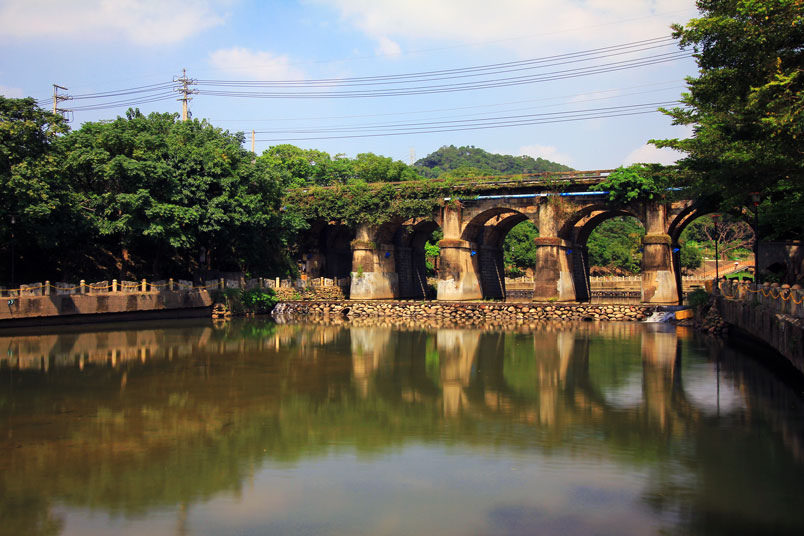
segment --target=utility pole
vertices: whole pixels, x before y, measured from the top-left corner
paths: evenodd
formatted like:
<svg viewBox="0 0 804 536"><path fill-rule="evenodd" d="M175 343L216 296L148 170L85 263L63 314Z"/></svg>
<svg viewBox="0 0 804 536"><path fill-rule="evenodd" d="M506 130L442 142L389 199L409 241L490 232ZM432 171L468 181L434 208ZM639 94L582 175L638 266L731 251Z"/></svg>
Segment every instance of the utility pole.
<svg viewBox="0 0 804 536"><path fill-rule="evenodd" d="M63 101L72 100L72 97L68 95L59 95L58 92L59 89L66 91L69 89L67 88L53 83L53 103L52 114L61 114L66 120L67 114L72 110L59 108L58 104Z"/></svg>
<svg viewBox="0 0 804 536"><path fill-rule="evenodd" d="M252 130L251 136L252 134L251 145L251 151L254 155L255 153L255 130Z"/></svg>
<svg viewBox="0 0 804 536"><path fill-rule="evenodd" d="M181 77L174 77L173 80L181 84L181 86L173 89L182 94L182 97L177 100L182 102L182 121L188 121L188 102L193 99L188 95L199 94L198 90L189 88L189 86L194 85L198 82L196 79L187 78L186 73L186 69L183 69L183 73Z"/></svg>

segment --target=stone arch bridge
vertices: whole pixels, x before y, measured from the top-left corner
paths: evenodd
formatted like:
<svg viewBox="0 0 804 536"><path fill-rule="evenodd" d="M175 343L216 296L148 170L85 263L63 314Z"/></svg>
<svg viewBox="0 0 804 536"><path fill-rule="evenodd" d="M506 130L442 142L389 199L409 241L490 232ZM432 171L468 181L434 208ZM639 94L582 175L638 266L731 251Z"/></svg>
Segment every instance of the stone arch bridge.
<svg viewBox="0 0 804 536"><path fill-rule="evenodd" d="M308 277L351 277L350 299L433 299L452 301L506 299L502 246L507 233L517 224L530 219L539 229L532 301L588 301L590 297L587 241L592 231L605 220L618 216L633 216L646 229L643 241L641 302L652 304L675 304L681 301L679 236L687 224L710 210L692 200L678 200L671 202L634 202L625 206L609 201L607 193L591 191L590 187L601 182L612 170L554 173L484 182L483 195L463 198L445 198L441 206L429 216L405 221L399 219L378 225L369 223L350 227L337 222L315 221L300 242L303 265ZM436 229L443 231L436 295L427 285L424 244Z"/></svg>

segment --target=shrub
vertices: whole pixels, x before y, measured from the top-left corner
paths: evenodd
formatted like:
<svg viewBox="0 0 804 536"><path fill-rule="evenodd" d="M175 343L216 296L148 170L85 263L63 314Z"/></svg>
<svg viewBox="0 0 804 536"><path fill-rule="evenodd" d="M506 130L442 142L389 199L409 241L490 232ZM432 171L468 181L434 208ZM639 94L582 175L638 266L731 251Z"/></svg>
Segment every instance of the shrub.
<svg viewBox="0 0 804 536"><path fill-rule="evenodd" d="M688 302L690 307L697 309L708 303L709 299L709 294L706 290L702 289L697 289L689 293L688 298Z"/></svg>
<svg viewBox="0 0 804 536"><path fill-rule="evenodd" d="M257 313L269 313L279 301L273 289L251 289L242 291L240 299L245 309L250 312Z"/></svg>

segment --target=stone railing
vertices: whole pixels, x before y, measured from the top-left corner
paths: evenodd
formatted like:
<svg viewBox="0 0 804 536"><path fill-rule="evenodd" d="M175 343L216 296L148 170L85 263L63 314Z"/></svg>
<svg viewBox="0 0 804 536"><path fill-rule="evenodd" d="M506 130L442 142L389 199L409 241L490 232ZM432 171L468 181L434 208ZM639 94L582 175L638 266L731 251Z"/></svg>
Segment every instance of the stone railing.
<svg viewBox="0 0 804 536"><path fill-rule="evenodd" d="M285 289L339 289L342 296L342 289L350 285L350 278L321 278L291 279L269 278L232 279L224 278L211 280L196 285L192 281L172 278L164 280L149 281L144 278L138 281L112 280L89 282L82 280L77 283L59 282L52 283L48 281L20 285L19 288L8 289L0 286L0 297L10 297L93 294L114 293L138 293L186 290L245 289L275 289L279 295ZM322 292L326 294L338 294L338 292Z"/></svg>
<svg viewBox="0 0 804 536"><path fill-rule="evenodd" d="M744 301L750 303L763 305L776 312L799 318L804 318L804 292L800 285L783 285L766 283L758 285L747 281L742 282L733 280L728 281L720 280L719 285L719 294L725 298Z"/></svg>

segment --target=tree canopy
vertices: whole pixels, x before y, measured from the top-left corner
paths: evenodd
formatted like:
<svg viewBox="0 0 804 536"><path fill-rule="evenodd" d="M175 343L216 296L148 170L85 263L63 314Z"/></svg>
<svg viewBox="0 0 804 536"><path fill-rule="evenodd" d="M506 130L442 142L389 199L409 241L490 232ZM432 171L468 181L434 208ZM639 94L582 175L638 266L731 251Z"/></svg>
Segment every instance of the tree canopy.
<svg viewBox="0 0 804 536"><path fill-rule="evenodd" d="M74 196L69 184L58 172L59 160L55 144L59 135L69 131L63 118L40 109L32 98L20 99L10 99L0 96L0 212L0 250L5 250L3 258L10 258L10 247L15 246L15 256L29 259L34 264L39 264L49 257L49 253L68 247L70 231L77 227L72 208L75 202ZM11 268L4 262L0 268L0 273L5 273Z"/></svg>
<svg viewBox="0 0 804 536"><path fill-rule="evenodd" d="M688 91L682 95L683 106L663 111L673 118L673 124L692 126L693 136L685 139L651 140L657 147L669 147L687 153L678 165L687 178L687 183L697 194L722 200L721 208L726 211L749 204L751 192L759 192L764 200L760 208L764 219L762 236L802 236L804 229L804 71L804 9L801 0L698 0L697 5L702 16L684 25L674 25L674 35L683 49L692 49L699 66L698 76L687 78Z"/></svg>
<svg viewBox="0 0 804 536"><path fill-rule="evenodd" d="M281 213L282 177L265 161L254 162L253 155L242 147L243 135L221 130L204 121L179 121L177 114L142 114L135 109L111 122L89 122L71 133L61 118L40 109L32 99L1 99L0 104L0 149L4 153L0 170L0 193L5 201L0 209L1 247L8 250L12 231L15 237L15 262L26 277L131 277L137 275L189 277L196 269L235 271L271 270L282 273L287 265L287 246L299 222Z"/></svg>
<svg viewBox="0 0 804 536"><path fill-rule="evenodd" d="M270 147L257 159L261 164L279 176L283 185L287 187L323 186L345 184L351 181L360 181L369 183L380 182L396 182L421 179L414 169L400 161L371 153L360 153L353 160L341 154L332 157L326 152L313 149L304 149L288 144L283 144Z"/></svg>
<svg viewBox="0 0 804 536"><path fill-rule="evenodd" d="M107 123L89 123L59 140L64 156L63 170L80 194L89 219L98 234L121 247L121 259L126 264L130 252L138 252L140 260L153 264L153 273L161 272L159 264L165 261L177 268L199 258L201 248L208 266L233 269L259 265L267 260L255 258L249 251L256 234L268 247L278 235L281 192L280 184L260 165L252 164L252 154L242 148L242 134L232 134L197 120L182 122L173 114L151 114L147 116L130 110L126 117Z"/></svg>

